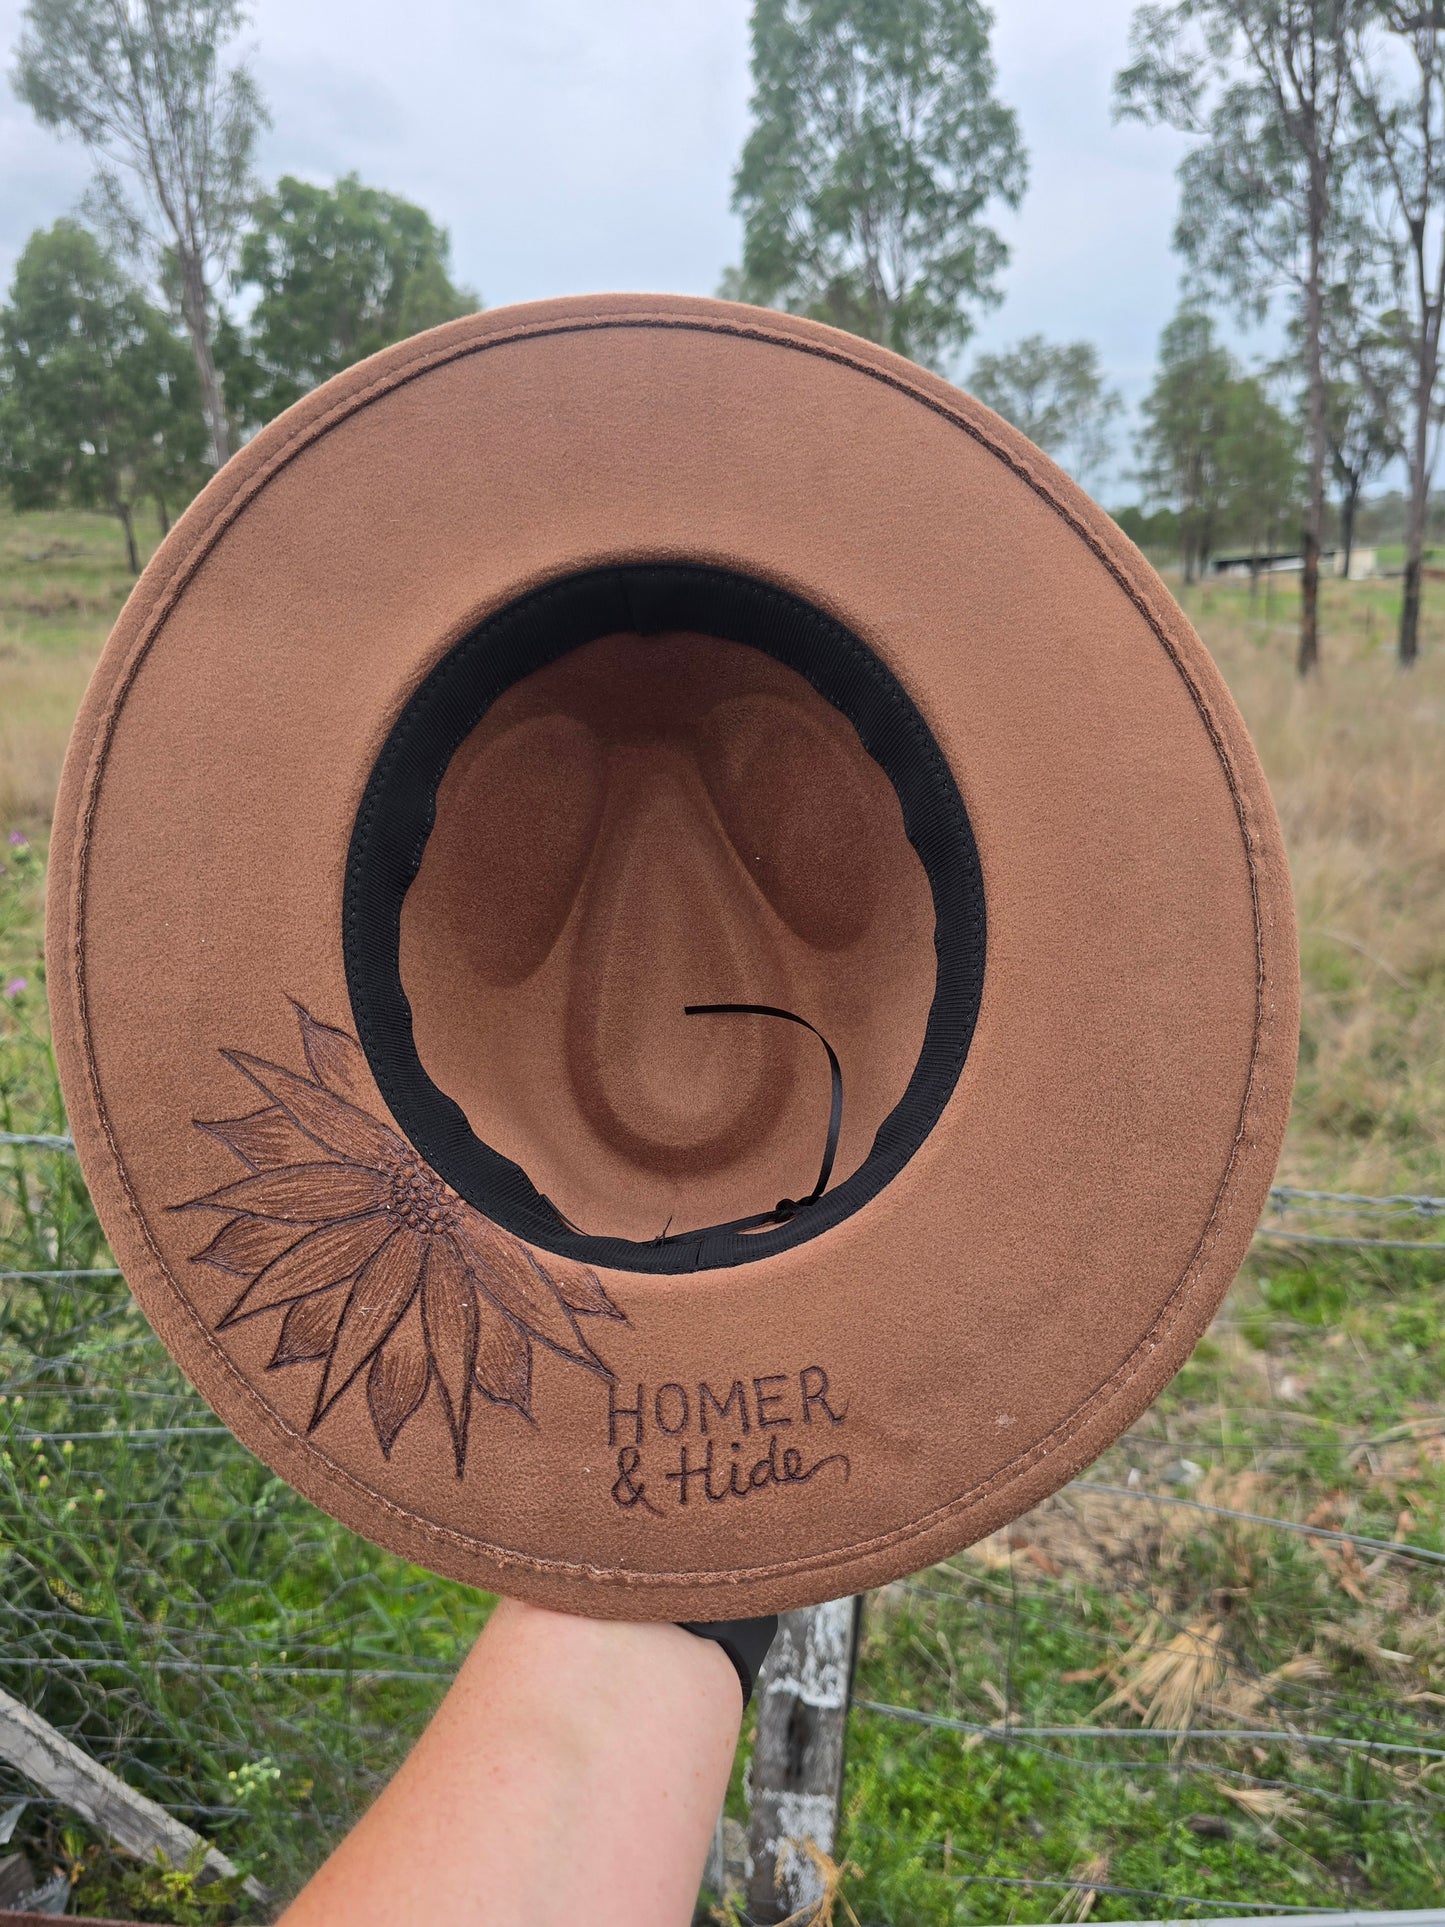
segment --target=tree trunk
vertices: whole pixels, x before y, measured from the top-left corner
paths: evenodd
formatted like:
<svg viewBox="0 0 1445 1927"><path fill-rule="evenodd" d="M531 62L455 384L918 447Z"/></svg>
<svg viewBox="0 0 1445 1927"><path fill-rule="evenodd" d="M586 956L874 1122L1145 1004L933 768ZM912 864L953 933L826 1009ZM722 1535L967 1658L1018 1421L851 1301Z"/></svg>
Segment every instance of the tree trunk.
<svg viewBox="0 0 1445 1927"><path fill-rule="evenodd" d="M1412 667L1418 657L1418 633L1421 598L1422 544L1412 534L1407 547L1398 642L1398 660L1401 667Z"/></svg>
<svg viewBox="0 0 1445 1927"><path fill-rule="evenodd" d="M1302 678L1314 673L1319 661L1318 612L1319 565L1325 501L1327 446L1326 401L1322 349L1321 253L1327 205L1324 159L1316 152L1310 155L1310 178L1308 194L1308 257L1304 305L1307 389L1308 465L1306 513L1303 534L1303 559L1297 671Z"/></svg>
<svg viewBox="0 0 1445 1927"><path fill-rule="evenodd" d="M1398 660L1401 667L1412 667L1418 658L1418 634L1421 599L1423 556L1429 507L1431 410L1437 372L1438 344L1438 320L1424 303L1419 342L1414 417L1410 455L1410 495L1407 520L1405 570L1398 640Z"/></svg>
<svg viewBox="0 0 1445 1927"><path fill-rule="evenodd" d="M1274 605L1275 571L1272 563L1265 573L1264 620L1267 627L1272 623ZM1279 531L1277 523L1271 522L1267 532L1266 551L1271 557L1277 552L1279 544Z"/></svg>
<svg viewBox="0 0 1445 1927"><path fill-rule="evenodd" d="M1301 583L1301 606L1299 639L1296 666L1299 677L1307 677L1317 669L1319 660L1318 627L1319 542L1316 531L1307 525L1304 532Z"/></svg>
<svg viewBox="0 0 1445 1927"><path fill-rule="evenodd" d="M212 459L218 469L231 454L230 430L225 408L221 379L213 358L210 336L210 302L201 263L192 252L182 249L180 255L182 309L199 376L203 413L211 443Z"/></svg>
<svg viewBox="0 0 1445 1927"><path fill-rule="evenodd" d="M158 492L154 498L159 524L161 536L164 537L169 534L171 525L167 505L163 497Z"/></svg>
<svg viewBox="0 0 1445 1927"><path fill-rule="evenodd" d="M1343 577L1348 581L1352 564L1353 538L1357 507L1362 484L1361 474L1353 473L1341 498L1340 510L1341 520L1341 545L1343 553Z"/></svg>
<svg viewBox="0 0 1445 1927"><path fill-rule="evenodd" d="M126 544L128 563L132 575L138 575L140 571L140 563L134 530L132 508L127 504L117 504L114 511L122 526Z"/></svg>
<svg viewBox="0 0 1445 1927"><path fill-rule="evenodd" d="M811 1842L821 1855L833 1856L843 1776L845 1730L862 1599L847 1598L784 1615L760 1681L756 1740L750 1768L750 1871L747 1902L749 1917L761 1927L799 1915L806 1921L826 1894L822 1871L802 1843Z"/></svg>

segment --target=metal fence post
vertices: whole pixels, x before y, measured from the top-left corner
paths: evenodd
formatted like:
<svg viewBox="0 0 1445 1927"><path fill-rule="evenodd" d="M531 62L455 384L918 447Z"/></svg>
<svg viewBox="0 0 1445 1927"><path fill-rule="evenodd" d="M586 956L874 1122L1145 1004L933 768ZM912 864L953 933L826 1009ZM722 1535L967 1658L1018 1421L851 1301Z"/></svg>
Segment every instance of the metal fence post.
<svg viewBox="0 0 1445 1927"><path fill-rule="evenodd" d="M835 1846L843 1775L846 1721L862 1601L851 1597L785 1614L759 1683L756 1739L749 1776L750 1805L748 1915L762 1927L814 1907L824 1895L824 1880L804 1841L831 1857Z"/></svg>

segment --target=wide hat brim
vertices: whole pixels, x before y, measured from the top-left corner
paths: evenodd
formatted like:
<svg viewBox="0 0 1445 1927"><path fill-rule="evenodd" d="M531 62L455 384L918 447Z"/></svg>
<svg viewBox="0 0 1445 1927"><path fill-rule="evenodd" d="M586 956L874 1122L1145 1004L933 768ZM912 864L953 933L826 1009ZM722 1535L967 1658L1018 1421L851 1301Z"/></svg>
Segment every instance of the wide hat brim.
<svg viewBox="0 0 1445 1927"><path fill-rule="evenodd" d="M1249 1245L1286 1125L1298 1027L1295 931L1279 827L1247 733L1211 659L1153 572L1113 524L1046 458L976 402L888 352L807 321L718 302L616 295L536 304L464 319L383 353L314 392L230 461L169 536L125 608L86 696L64 773L52 846L48 964L56 1049L77 1146L108 1236L138 1300L180 1364L238 1438L319 1506L402 1556L480 1586L599 1616L706 1619L776 1610L882 1583L960 1549L1038 1503L1111 1443L1159 1393L1207 1326ZM359 799L403 704L461 637L529 591L591 569L662 561L733 572L801 597L863 641L908 694L957 781L977 843L989 926L982 999L966 1061L937 1122L876 1196L813 1238L736 1267L678 1274L569 1269L474 1220L446 1263L492 1266L482 1317L526 1347L459 1383L481 1340L437 1259L431 1300L416 1285L432 1196L356 1044L340 926ZM299 1297L230 1323L228 1309L287 1241L320 1229L341 1242L399 1334L384 1370L349 1310L348 1392L297 1319L293 1364L277 1369L278 1327ZM278 1233L285 1186L328 1186L374 1216L360 1240L315 1209ZM375 1169L403 1169L423 1208L385 1245Z"/></svg>

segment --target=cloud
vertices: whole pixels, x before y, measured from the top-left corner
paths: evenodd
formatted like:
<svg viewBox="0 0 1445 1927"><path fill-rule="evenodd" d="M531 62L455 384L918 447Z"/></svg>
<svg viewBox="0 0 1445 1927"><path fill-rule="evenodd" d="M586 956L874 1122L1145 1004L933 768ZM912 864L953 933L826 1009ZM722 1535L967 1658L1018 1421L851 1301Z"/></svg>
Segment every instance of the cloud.
<svg viewBox="0 0 1445 1927"><path fill-rule="evenodd" d="M276 123L262 145L263 170L329 180L344 171L416 199L451 230L456 275L492 304L610 288L710 293L741 247L730 200L732 174L748 124L748 0L444 0L259 0L247 35ZM1094 340L1111 375L1134 401L1149 381L1158 334L1178 300L1178 265L1170 250L1179 138L1110 121L1111 76L1124 61L1133 0L1013 0L996 10L995 47L1001 96L1019 111L1032 166L1023 209L998 221L1014 252L1000 308L983 316L971 353L1033 333ZM73 208L90 174L85 154L42 130L7 90L0 101L0 275L7 281L28 231ZM21 0L0 0L0 43L13 47L19 32Z"/></svg>

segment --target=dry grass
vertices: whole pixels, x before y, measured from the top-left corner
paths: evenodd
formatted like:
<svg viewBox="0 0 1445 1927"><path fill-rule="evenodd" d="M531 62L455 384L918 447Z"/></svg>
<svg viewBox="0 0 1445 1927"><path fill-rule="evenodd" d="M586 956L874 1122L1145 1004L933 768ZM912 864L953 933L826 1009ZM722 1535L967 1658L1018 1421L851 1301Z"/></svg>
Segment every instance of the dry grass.
<svg viewBox="0 0 1445 1927"><path fill-rule="evenodd" d="M1300 1807L1285 1790L1274 1788L1233 1784L1223 1780L1212 1782L1217 1793L1233 1803L1252 1818L1267 1824L1293 1817L1299 1813Z"/></svg>
<svg viewBox="0 0 1445 1927"><path fill-rule="evenodd" d="M16 516L0 509L0 824L39 831L48 825L70 728L94 663L131 585L115 525L105 517L72 513Z"/></svg>
<svg viewBox="0 0 1445 1927"><path fill-rule="evenodd" d="M1445 602L1427 608L1427 637L1420 665L1403 675L1392 660L1394 584L1325 584L1323 675L1303 687L1291 669L1291 608L1278 593L1272 622L1250 611L1244 586L1228 583L1190 591L1188 608L1241 705L1268 774L1289 849L1301 931L1304 989L1301 1073L1281 1180L1372 1192L1437 1185L1445 1169L1445 656Z"/></svg>
<svg viewBox="0 0 1445 1927"><path fill-rule="evenodd" d="M1126 1710L1137 1716L1143 1725L1173 1731L1192 1727L1197 1709L1211 1700L1225 1684L1228 1666L1222 1643L1222 1625L1209 1617L1186 1626L1171 1637L1161 1640L1162 1623L1158 1616L1149 1617L1135 1642L1110 1673L1119 1683L1097 1706L1094 1717L1100 1721L1109 1710Z"/></svg>
<svg viewBox="0 0 1445 1927"><path fill-rule="evenodd" d="M95 658L78 652L52 657L0 641L0 823L36 828L48 822L72 721Z"/></svg>
<svg viewBox="0 0 1445 1927"><path fill-rule="evenodd" d="M1080 1924L1089 1920L1101 1885L1109 1879L1110 1863L1108 1855L1093 1855L1074 1872L1075 1891L1064 1899L1051 1917L1054 1922Z"/></svg>
<svg viewBox="0 0 1445 1927"><path fill-rule="evenodd" d="M1068 1578L1115 1591L1146 1590L1177 1575L1200 1536L1199 1513L1141 1503L1126 1494L1075 1486L1049 1499L1013 1524L967 1548L953 1565L939 1568L964 1575L974 1563L990 1573L1024 1573L1030 1580ZM1247 1593L1270 1550L1269 1529L1241 1520L1219 1516L1211 1521L1216 1577L1220 1585ZM1272 1516L1278 1509L1282 1496L1257 1472L1225 1474L1216 1465L1190 1493L1204 1503ZM1104 1480L1120 1474L1117 1460L1107 1460L1092 1474Z"/></svg>

